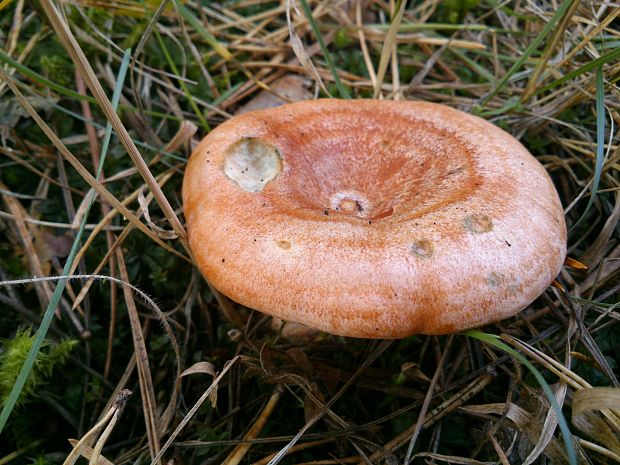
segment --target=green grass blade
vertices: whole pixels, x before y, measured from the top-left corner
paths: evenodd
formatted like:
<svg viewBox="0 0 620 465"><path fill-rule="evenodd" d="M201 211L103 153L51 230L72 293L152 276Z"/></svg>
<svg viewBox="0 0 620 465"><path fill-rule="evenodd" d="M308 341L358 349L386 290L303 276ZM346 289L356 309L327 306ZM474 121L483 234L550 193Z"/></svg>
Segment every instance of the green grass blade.
<svg viewBox="0 0 620 465"><path fill-rule="evenodd" d="M565 0L551 19L514 64L507 72L494 89L485 97L481 101L479 105L480 107L484 107L507 83L513 75L525 62L553 29L558 22L564 15L571 5L574 0Z"/></svg>
<svg viewBox="0 0 620 465"><path fill-rule="evenodd" d="M543 87L536 91L536 95L554 88L580 75L602 66L606 63L614 61L620 58L620 48L617 48L582 66L577 69L570 72L558 79Z"/></svg>
<svg viewBox="0 0 620 465"><path fill-rule="evenodd" d="M484 67L480 65L475 61L467 56L467 54L457 49L453 49L449 51L458 57L463 61L481 77L485 79L491 85L495 85L496 81L494 74L490 72Z"/></svg>
<svg viewBox="0 0 620 465"><path fill-rule="evenodd" d="M81 101L86 101L92 104L97 104L97 100L93 97L82 95L47 78L15 60L9 56L0 48L0 64L4 63L14 68L37 84L47 87L61 95ZM173 121L179 121L179 118L156 111L148 110L145 114L156 117ZM135 112L137 107L126 105L119 105L119 109ZM19 85L23 87L25 83L19 82L15 82Z"/></svg>
<svg viewBox="0 0 620 465"><path fill-rule="evenodd" d="M490 6L504 13L508 16L522 21L533 21L539 18L532 13L521 13L511 8L510 5L515 2L509 2L497 0L487 0Z"/></svg>
<svg viewBox="0 0 620 465"><path fill-rule="evenodd" d="M476 31L493 32L497 33L502 32L508 32L512 33L513 31L495 28L482 24L462 24L434 23L430 22L426 23L414 23L403 21L403 23L399 25L398 32L407 32L407 33L423 31ZM390 24L372 23L366 23L365 26L369 28L385 31L390 28Z"/></svg>
<svg viewBox="0 0 620 465"><path fill-rule="evenodd" d="M467 51L468 54L477 55L487 58L496 59L501 62L509 63L513 64L521 58L519 57L515 57L500 53L495 53L484 50L473 49ZM532 65L533 66L537 64L540 58L530 57L525 60L524 64ZM451 53L459 49L450 49Z"/></svg>
<svg viewBox="0 0 620 465"><path fill-rule="evenodd" d="M221 92L219 96L211 101L211 105L215 107L219 106L223 102L225 101L236 92L244 85L247 84L244 82L239 82L232 85L228 88Z"/></svg>
<svg viewBox="0 0 620 465"><path fill-rule="evenodd" d="M125 78L131 56L131 50L127 49L124 54L114 90L111 103L114 110L116 111L119 105L120 99ZM96 175L97 179L99 179L103 169L103 165L109 146L112 134L112 126L110 122L107 122L105 129L104 138L101 151L100 161ZM94 203L94 197L89 207Z"/></svg>
<svg viewBox="0 0 620 465"><path fill-rule="evenodd" d="M300 0L301 6L314 34L317 38L326 62L333 76L337 88L341 98L350 99L351 97L349 93L340 80L340 79L330 53L326 46L319 29L312 15L312 12L307 4L306 0Z"/></svg>
<svg viewBox="0 0 620 465"><path fill-rule="evenodd" d="M189 103L201 124L206 131L210 131L210 127L206 119L198 107L185 83L181 78L178 81ZM156 29L154 32L159 44L162 51L171 69L176 76L180 76L178 69L172 58L169 53L165 44L161 36Z"/></svg>
<svg viewBox="0 0 620 465"><path fill-rule="evenodd" d="M191 25L196 31L213 49L217 53L226 60L230 60L233 56L228 49L221 44L215 37L215 36L204 27L199 19L178 0L173 0L175 6L183 18L191 24Z"/></svg>
<svg viewBox="0 0 620 465"><path fill-rule="evenodd" d="M595 166L590 198L582 215L570 229L572 232L585 219L595 200L599 186L604 161L605 125L604 87L602 65L598 67L596 77L596 100L597 138L597 142Z"/></svg>
<svg viewBox="0 0 620 465"><path fill-rule="evenodd" d="M503 342L495 335L485 333L478 330L471 330L464 332L465 335L489 344L501 350L514 358L528 368L542 388L557 416L558 421L558 425L561 431L568 459L570 465L577 465L577 458L575 449L571 439L572 435L569 429L565 418L552 390L538 369L528 360L521 354Z"/></svg>
<svg viewBox="0 0 620 465"><path fill-rule="evenodd" d="M85 96L52 81L15 60L0 49L0 63L7 64L37 83L47 87L62 95L79 100L84 100L95 105L97 103L94 97Z"/></svg>
<svg viewBox="0 0 620 465"><path fill-rule="evenodd" d="M0 415L0 433L2 432L29 376L48 331L66 284L67 278L62 278L58 283L51 297L36 335L32 346L6 402L3 406ZM89 212L95 200L94 195L84 213L62 272L62 276L68 276L80 246L81 238L85 229ZM126 73L130 60L130 51L126 50L121 65L112 101L113 108L117 110ZM101 152L100 161L97 171L97 179L99 179L106 156L112 129L111 125L108 121L106 128L106 138Z"/></svg>

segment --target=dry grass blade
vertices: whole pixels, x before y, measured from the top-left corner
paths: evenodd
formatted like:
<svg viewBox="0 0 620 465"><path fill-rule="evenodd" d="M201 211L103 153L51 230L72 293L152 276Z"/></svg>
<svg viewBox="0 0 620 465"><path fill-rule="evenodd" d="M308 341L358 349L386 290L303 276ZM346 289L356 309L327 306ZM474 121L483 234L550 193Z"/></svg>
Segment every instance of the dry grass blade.
<svg viewBox="0 0 620 465"><path fill-rule="evenodd" d="M501 339L522 351L534 360L535 360L548 370L555 374L564 382L568 383L571 388L577 390L591 387L585 380L557 361L535 348L511 337L504 335Z"/></svg>
<svg viewBox="0 0 620 465"><path fill-rule="evenodd" d="M81 71L82 77L97 100L102 110L114 128L119 138L155 197L164 214L179 237L184 246L188 249L186 232L164 194L159 187L142 156L113 108L87 59L68 26L54 5L48 0L42 0L41 4L56 33L73 60L77 68Z"/></svg>
<svg viewBox="0 0 620 465"><path fill-rule="evenodd" d="M248 440L255 439L260 433L276 407L282 394L282 391L280 387L276 387L276 388L255 422L246 434L244 440ZM223 465L238 465L243 459L251 447L251 443L245 442L236 446L226 459L223 461Z"/></svg>
<svg viewBox="0 0 620 465"><path fill-rule="evenodd" d="M161 319L163 326L167 328L167 334L171 335L172 333L169 326L166 322L161 311L152 299L145 293L138 288L123 280L109 276L101 275L93 275L89 274L87 275L53 276L43 277L36 277L20 279L6 280L0 281L0 286L4 286L8 287L34 283L41 282L53 282L63 280L85 280L89 279L112 282L130 290L140 297L142 300L157 317ZM179 348L173 343L175 350Z"/></svg>
<svg viewBox="0 0 620 465"><path fill-rule="evenodd" d="M426 452L422 452L415 455L416 458L421 457L427 457L435 461L443 462L447 462L452 464L473 465L494 465L496 462L483 462L469 458L464 457L452 456L434 453Z"/></svg>
<svg viewBox="0 0 620 465"><path fill-rule="evenodd" d="M620 462L620 455L614 453L608 449L599 445L583 439L579 438L578 437L577 441L584 449L588 449L596 452L604 457L606 457L616 462Z"/></svg>
<svg viewBox="0 0 620 465"><path fill-rule="evenodd" d="M395 9L395 14L392 19L391 23L384 40L375 84L374 83L373 98L379 98L380 93L390 59L392 50L398 30L402 21L406 2L405 0L398 0Z"/></svg>
<svg viewBox="0 0 620 465"><path fill-rule="evenodd" d="M196 133L198 129L196 125L190 121L184 120L175 134L172 138L164 148L164 152L173 152L177 150L183 146L189 145L192 138Z"/></svg>
<svg viewBox="0 0 620 465"><path fill-rule="evenodd" d="M585 389L575 392L573 400L573 413L577 415L592 410L615 409L617 410L620 405L620 388L614 388L597 387L593 388Z"/></svg>
<svg viewBox="0 0 620 465"><path fill-rule="evenodd" d="M63 465L73 465L80 457L84 452L87 442L100 431L117 412L118 408L115 406L109 409L100 421L92 428L78 441L73 441L71 442L73 449L63 463Z"/></svg>
<svg viewBox="0 0 620 465"><path fill-rule="evenodd" d="M121 411L117 410L112 417L93 448L89 461L89 465L99 465L102 461L102 451L117 422Z"/></svg>
<svg viewBox="0 0 620 465"><path fill-rule="evenodd" d="M539 84L539 80L552 54L562 39L568 26L572 20L574 15L579 7L581 2L577 1L573 1L569 9L559 22L558 26L554 29L551 40L549 41L543 54L536 68L530 77L521 100L524 101L530 98L535 93L536 89Z"/></svg>
<svg viewBox="0 0 620 465"><path fill-rule="evenodd" d="M490 439L492 444L495 451L498 455L500 459L502 465L510 465L510 463L506 454L497 440L493 435L490 435Z"/></svg>
<svg viewBox="0 0 620 465"><path fill-rule="evenodd" d="M93 453L93 448L89 446L82 445L81 450L81 456L88 460L92 457ZM101 465L116 465L112 461L108 460L105 456L100 455L97 462ZM69 443L75 448L79 442L74 439L69 439Z"/></svg>
<svg viewBox="0 0 620 465"><path fill-rule="evenodd" d="M364 58L364 61L373 89L377 87L377 80L374 65L372 62L366 41L366 39L363 28L362 10L362 6L363 0L356 0L355 11L356 25L358 29L358 35L360 46L361 51Z"/></svg>
<svg viewBox="0 0 620 465"><path fill-rule="evenodd" d="M5 465L13 462L21 456L25 455L24 454L41 446L44 441L43 439L39 439L31 442L31 443L25 446L12 451L12 452L0 458L0 465Z"/></svg>
<svg viewBox="0 0 620 465"><path fill-rule="evenodd" d="M351 96L340 80L339 73L334 63L330 52L320 30L311 10L306 0L299 0L302 9L310 27L315 36L323 54L323 57L328 67L341 98L349 99ZM320 3L317 12L321 7Z"/></svg>
<svg viewBox="0 0 620 465"><path fill-rule="evenodd" d="M553 15L537 36L529 45L525 51L521 52L516 60L509 70L505 74L503 78L497 84L492 91L481 100L481 105L486 105L509 81L516 71L520 68L539 45L553 29L559 20L563 17L574 2L570 0L565 0L555 11Z"/></svg>
<svg viewBox="0 0 620 465"><path fill-rule="evenodd" d="M15 9L13 17L13 24L8 36L6 52L10 56L15 52L23 23L23 16L24 0L18 0Z"/></svg>
<svg viewBox="0 0 620 465"><path fill-rule="evenodd" d="M555 373L575 389L591 388L591 385L575 373L563 365L542 352L514 338L504 335L503 335L501 339L507 342L523 351L533 358L539 360L542 365L547 369Z"/></svg>
<svg viewBox="0 0 620 465"><path fill-rule="evenodd" d="M109 209L109 211L92 230L91 233L78 253L76 257L80 258L86 254L99 233L105 230L107 225L112 222L113 218L120 213L116 208ZM126 206L135 201L143 190L143 185L122 200L122 204ZM156 178L158 182L162 187L167 183L174 174L173 169L163 173ZM169 252L188 262L191 260L178 252L168 244L164 243L165 245L164 249ZM131 223L122 228L121 236L127 236L136 227ZM102 259L98 268L99 269L108 262L110 254L114 252L112 247L106 252L106 256ZM139 215L142 213L139 209L135 216L139 219ZM74 266L71 271L76 271ZM116 242L122 243L122 240Z"/></svg>
<svg viewBox="0 0 620 465"><path fill-rule="evenodd" d="M605 222L602 229L596 238L584 253L580 257L585 263L590 264L599 263L605 256L608 251L606 249L615 232L615 230L620 220L620 192L615 193L615 201L611 212Z"/></svg>
<svg viewBox="0 0 620 465"><path fill-rule="evenodd" d="M620 417L618 414L618 407L620 404L620 389L599 387L580 390L575 393L573 401L573 424L593 438L617 455L620 455ZM604 416L602 417L598 415L592 412L598 412Z"/></svg>
<svg viewBox="0 0 620 465"><path fill-rule="evenodd" d="M149 447L151 458L155 457L160 451L159 434L157 424L157 409L147 351L137 310L133 297L130 291L124 287L123 289L129 317L137 363L140 385L141 397L142 401ZM129 282L129 277L127 271L123 254L118 248L116 256L121 278L124 282Z"/></svg>
<svg viewBox="0 0 620 465"><path fill-rule="evenodd" d="M189 10L187 10L183 4L177 0L173 0L175 6L180 12L180 13L196 30L219 55L226 60L231 60L233 56L226 47L219 43L216 39Z"/></svg>
<svg viewBox="0 0 620 465"><path fill-rule="evenodd" d="M325 93L329 94L318 71L305 48L299 36L295 31L295 27L291 18L291 11L294 7L294 0L286 0L286 17L289 33L291 47L297 58L302 66L315 80L322 90Z"/></svg>
<svg viewBox="0 0 620 465"><path fill-rule="evenodd" d="M108 248L105 255L99 262L91 274L96 275L102 270L105 265L109 263L111 269L114 269L115 257L116 249L122 245L134 228L130 223L123 229L121 233ZM84 257L99 233L103 231L114 216L118 214L117 209L110 209L108 212L94 228L76 255L77 259ZM92 278L82 288L74 300L72 308L75 309L83 300L88 293L94 281ZM172 176L172 172L165 172L157 178L159 183L163 186ZM142 187L123 200L123 204L128 204L136 199L142 190ZM166 250L175 255L179 255L177 251L167 245ZM75 264L71 269L71 274L75 273L76 267ZM185 256L180 256L185 260L189 261Z"/></svg>
<svg viewBox="0 0 620 465"><path fill-rule="evenodd" d="M329 442L333 442L333 438L328 438L323 440L313 441L295 445L289 451L290 454L317 446L322 445ZM271 459L273 459L277 453L274 453L266 457L253 463L252 465L267 465ZM357 461L357 457L356 459L346 463L354 463ZM333 462L338 463L343 459L341 459Z"/></svg>
<svg viewBox="0 0 620 465"><path fill-rule="evenodd" d="M443 371L444 364L448 355L449 354L454 337L450 336L447 342L442 355L429 386L412 433L405 458L405 465L409 464L417 438L422 428L427 411L430 405L430 403L434 395L434 391L440 375Z"/></svg>
<svg viewBox="0 0 620 465"><path fill-rule="evenodd" d="M577 54L585 48L591 46L592 40L613 22L620 14L620 9L612 8L609 14L598 24L590 29L580 42L567 53L560 62L556 64L556 69L558 69L566 64L571 62Z"/></svg>
<svg viewBox="0 0 620 465"><path fill-rule="evenodd" d="M620 435L620 412L617 404L619 388L593 388L570 370L541 352L527 345L508 338L503 339L511 342L532 357L541 361L549 370L558 374L562 373L570 376L564 377L575 390L575 399L581 400L576 409L573 404L573 423L581 430L593 437L605 438L606 444L610 444L614 454L619 452L613 448L620 444L617 439ZM589 410L599 410L604 419L590 413ZM581 393L591 392L592 396ZM591 403L591 396L596 401Z"/></svg>

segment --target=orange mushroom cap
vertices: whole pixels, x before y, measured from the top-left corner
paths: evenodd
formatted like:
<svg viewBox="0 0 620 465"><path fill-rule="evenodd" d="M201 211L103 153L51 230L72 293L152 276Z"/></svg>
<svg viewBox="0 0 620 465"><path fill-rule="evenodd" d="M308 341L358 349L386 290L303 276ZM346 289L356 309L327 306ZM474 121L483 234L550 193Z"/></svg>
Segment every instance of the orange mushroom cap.
<svg viewBox="0 0 620 465"><path fill-rule="evenodd" d="M552 281L561 269L566 252L566 225L557 192L542 165L512 136L480 118L441 105L423 102L314 100L296 103L234 117L214 130L200 143L188 163L183 186L183 199L191 246L199 269L216 289L247 307L339 335L373 338L397 338L415 334L442 334L470 328L506 318L527 307Z"/></svg>

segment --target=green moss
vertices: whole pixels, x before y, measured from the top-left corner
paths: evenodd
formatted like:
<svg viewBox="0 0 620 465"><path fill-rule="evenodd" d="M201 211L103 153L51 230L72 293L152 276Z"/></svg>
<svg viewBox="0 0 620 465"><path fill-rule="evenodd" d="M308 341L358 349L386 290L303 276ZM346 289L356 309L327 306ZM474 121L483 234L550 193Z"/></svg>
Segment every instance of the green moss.
<svg viewBox="0 0 620 465"><path fill-rule="evenodd" d="M19 330L13 338L3 340L0 355L0 403L5 403L14 385L18 375L32 345L35 337L29 328L24 330ZM33 370L22 391L16 405L20 405L26 402L36 393L36 389L46 378L50 377L56 365L64 363L70 352L76 345L78 340L66 339L59 343L55 343L49 340L45 341L35 363Z"/></svg>
<svg viewBox="0 0 620 465"><path fill-rule="evenodd" d="M42 74L44 75L49 79L57 83L66 87L74 87L72 78L74 73L73 70L73 65L67 57L65 56L57 54L44 55L46 54L40 56L39 63L42 70Z"/></svg>
<svg viewBox="0 0 620 465"><path fill-rule="evenodd" d="M334 38L334 45L338 48L345 48L350 46L354 43L353 39L349 36L348 28L340 28L337 32Z"/></svg>

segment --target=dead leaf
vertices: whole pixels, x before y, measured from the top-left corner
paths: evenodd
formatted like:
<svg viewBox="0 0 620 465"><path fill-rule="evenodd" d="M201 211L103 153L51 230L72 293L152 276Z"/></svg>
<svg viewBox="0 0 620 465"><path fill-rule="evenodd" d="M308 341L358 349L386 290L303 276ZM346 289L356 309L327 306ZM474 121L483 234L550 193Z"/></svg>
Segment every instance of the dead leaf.
<svg viewBox="0 0 620 465"><path fill-rule="evenodd" d="M314 371L310 360L305 352L301 349L297 347L286 350L287 353L299 368L305 373L309 375L313 374Z"/></svg>
<svg viewBox="0 0 620 465"><path fill-rule="evenodd" d="M305 390L304 403L304 414L306 422L308 422L322 411L323 407L325 404L325 399L317 383L313 381L307 384L308 389ZM315 402L319 401L320 403Z"/></svg>
<svg viewBox="0 0 620 465"><path fill-rule="evenodd" d="M235 116L252 111L276 107L291 102L312 99L313 95L309 88L310 84L308 80L301 76L293 74L288 74L273 82L270 86L271 91L264 90L260 91L257 95L235 112Z"/></svg>
<svg viewBox="0 0 620 465"><path fill-rule="evenodd" d="M274 317L272 317L271 328L281 336L295 344L305 344L313 341L322 333L318 330L299 323L287 321Z"/></svg>
<svg viewBox="0 0 620 465"><path fill-rule="evenodd" d="M71 232L67 231L60 235L56 235L47 228L39 228L33 231L34 240L34 247L41 263L45 275L49 274L51 270L51 260L55 257L66 257L69 253L74 239Z"/></svg>
<svg viewBox="0 0 620 465"><path fill-rule="evenodd" d="M214 365L210 363L205 361L201 361L196 363L182 372L180 377L183 377L195 374L206 374L210 375L214 378L218 375ZM209 395L210 404L215 407L217 404L217 400L218 390L214 389Z"/></svg>
<svg viewBox="0 0 620 465"><path fill-rule="evenodd" d="M260 356L260 364L267 381L274 384L307 385L308 381L305 377L292 371L293 370L282 369L276 366L274 362L274 358L279 358L275 352L265 344L261 349Z"/></svg>
<svg viewBox="0 0 620 465"><path fill-rule="evenodd" d="M180 376L182 377L194 374L200 373L204 374L208 374L214 377L216 376L216 371L214 365L205 361L201 361L203 362L198 362L193 365L182 372Z"/></svg>
<svg viewBox="0 0 620 465"><path fill-rule="evenodd" d="M426 384L430 383L431 379L423 372L418 364L413 362L406 362L401 365L401 371L407 379L414 381L419 382Z"/></svg>

